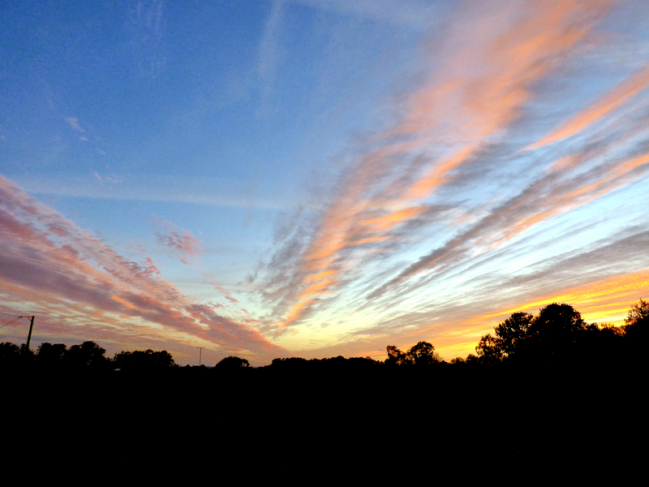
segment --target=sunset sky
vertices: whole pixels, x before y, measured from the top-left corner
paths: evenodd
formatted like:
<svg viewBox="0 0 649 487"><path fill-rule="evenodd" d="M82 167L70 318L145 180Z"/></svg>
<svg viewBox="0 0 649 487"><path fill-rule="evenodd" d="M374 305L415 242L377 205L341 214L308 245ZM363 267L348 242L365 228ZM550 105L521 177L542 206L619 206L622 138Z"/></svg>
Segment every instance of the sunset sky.
<svg viewBox="0 0 649 487"><path fill-rule="evenodd" d="M278 357L368 356L383 360L387 344L405 349L425 339L447 360L473 352L480 337L517 310L534 313L552 301L571 303L587 321L621 323L632 304L649 296L649 8L647 0L292 0L188 2L141 1L57 2L24 0L0 3L0 313L0 341L25 342L29 320L14 317L36 315L32 348L45 341L74 344L93 339L112 354L123 350L168 350L181 365L202 362L211 366L229 354L263 366Z"/></svg>

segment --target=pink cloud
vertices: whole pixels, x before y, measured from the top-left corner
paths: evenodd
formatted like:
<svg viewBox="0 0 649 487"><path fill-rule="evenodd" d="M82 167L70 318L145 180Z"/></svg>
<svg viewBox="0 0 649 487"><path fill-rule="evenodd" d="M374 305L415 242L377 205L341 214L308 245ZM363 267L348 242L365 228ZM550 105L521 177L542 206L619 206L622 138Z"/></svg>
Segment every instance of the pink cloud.
<svg viewBox="0 0 649 487"><path fill-rule="evenodd" d="M232 303L238 303L239 301L235 298L231 296L230 292L214 279L214 276L208 273L203 273L203 275L210 278L211 280L210 284L222 294L226 299Z"/></svg>
<svg viewBox="0 0 649 487"><path fill-rule="evenodd" d="M162 221L155 221L156 225L156 235L158 242L171 250L175 257L179 259L182 263L189 265L191 260L195 258L203 252L200 244L196 238L188 231L177 226L170 222Z"/></svg>
<svg viewBox="0 0 649 487"><path fill-rule="evenodd" d="M39 316L39 322L45 326L56 324L85 339L93 339L96 335L137 341L139 337L154 337L158 340L194 345L207 342L226 352L246 351L254 356L265 359L287 354L285 350L272 344L256 331L245 325L219 315L211 308L198 304L160 277L160 272L149 257L142 263L134 262L122 256L50 208L25 193L11 181L0 177L0 232L3 236L0 258L0 299L8 305L30 309ZM51 232L52 227L57 229L56 235Z"/></svg>

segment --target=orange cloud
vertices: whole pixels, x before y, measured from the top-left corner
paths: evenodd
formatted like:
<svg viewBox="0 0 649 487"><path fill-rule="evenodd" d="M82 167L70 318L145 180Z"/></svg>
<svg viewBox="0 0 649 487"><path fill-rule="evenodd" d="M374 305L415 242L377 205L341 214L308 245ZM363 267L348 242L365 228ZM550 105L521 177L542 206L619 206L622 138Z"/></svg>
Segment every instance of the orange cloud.
<svg viewBox="0 0 649 487"><path fill-rule="evenodd" d="M304 308L317 301L315 300L307 300L303 301L300 301L293 305L285 320L277 326L281 329L289 325L298 319L303 312Z"/></svg>
<svg viewBox="0 0 649 487"><path fill-rule="evenodd" d="M384 232L403 222L404 222L420 214L425 210L425 206L420 206L416 207L412 207L390 213L374 218L367 219L364 224L370 227L374 232Z"/></svg>
<svg viewBox="0 0 649 487"><path fill-rule="evenodd" d="M404 118L379 137L379 146L369 150L346 176L346 183L334 204L330 207L300 264L301 285L284 325L297 321L309 308L302 299L314 293L305 289L313 276L327 271L330 279L320 290L328 293L337 285L350 249L359 243L379 245L390 237L386 232L417 217L424 209L413 201L428 197L449 180L453 171L473 157L486 141L496 138L518 117L523 106L529 100L531 86L552 71L554 60L586 38L598 19L609 9L610 1L598 1L585 4L576 0L567 0L541 4L532 0L521 3L519 9L502 9L495 14L485 15L479 9L491 9L492 4L476 8L469 21L461 21L451 26L446 43L451 50L434 53L441 59L428 82L407 99ZM428 161L422 175L398 173L405 168L403 161L435 147L448 147L444 156L426 156ZM536 215L521 224L521 229L543 219L545 215ZM393 212L381 209L409 203L410 208ZM407 270L398 281L423 269L424 265Z"/></svg>
<svg viewBox="0 0 649 487"><path fill-rule="evenodd" d="M328 270L317 274L310 275L305 278L305 282L308 282L316 280L322 279L335 273L333 270Z"/></svg>
<svg viewBox="0 0 649 487"><path fill-rule="evenodd" d="M583 130L588 126L600 120L637 94L646 89L649 85L649 65L635 73L596 103L571 118L544 138L528 147L529 151L572 136Z"/></svg>

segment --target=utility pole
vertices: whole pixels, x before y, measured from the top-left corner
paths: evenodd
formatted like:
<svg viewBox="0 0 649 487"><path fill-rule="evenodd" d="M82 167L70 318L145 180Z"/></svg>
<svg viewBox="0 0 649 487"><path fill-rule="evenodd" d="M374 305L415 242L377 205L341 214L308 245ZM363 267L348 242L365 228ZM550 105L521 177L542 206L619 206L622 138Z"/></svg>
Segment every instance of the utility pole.
<svg viewBox="0 0 649 487"><path fill-rule="evenodd" d="M31 316L30 319L30 326L27 339L26 346L26 350L29 350L32 332L35 316Z"/></svg>
<svg viewBox="0 0 649 487"><path fill-rule="evenodd" d="M199 347L199 366L201 366L202 352L202 348L204 347Z"/></svg>

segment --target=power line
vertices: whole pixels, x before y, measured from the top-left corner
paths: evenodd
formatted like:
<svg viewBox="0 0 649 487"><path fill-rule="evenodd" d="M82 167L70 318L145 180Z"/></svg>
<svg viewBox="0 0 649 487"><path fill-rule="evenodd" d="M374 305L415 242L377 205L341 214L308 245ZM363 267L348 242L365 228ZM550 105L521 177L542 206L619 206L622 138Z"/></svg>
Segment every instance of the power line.
<svg viewBox="0 0 649 487"><path fill-rule="evenodd" d="M13 316L16 318L15 319L1 326L0 327L1 328L10 324L22 318L29 318L30 320L30 325L28 334L26 344L25 346L28 351L29 349L32 334L35 317L34 315L30 316L19 316L0 312L0 314L6 315L9 316Z"/></svg>
<svg viewBox="0 0 649 487"><path fill-rule="evenodd" d="M2 325L0 325L0 329L1 328L10 324L18 320L18 319L22 319L24 317L20 316L18 317L13 320L6 323Z"/></svg>

